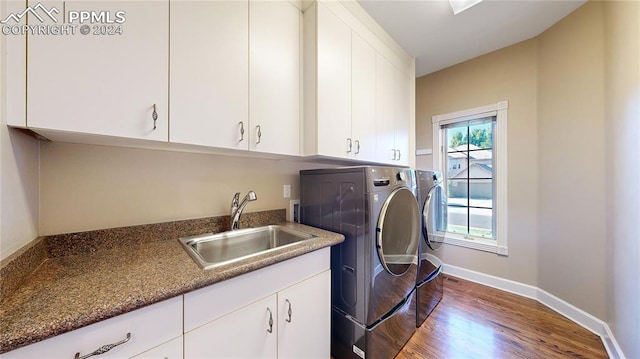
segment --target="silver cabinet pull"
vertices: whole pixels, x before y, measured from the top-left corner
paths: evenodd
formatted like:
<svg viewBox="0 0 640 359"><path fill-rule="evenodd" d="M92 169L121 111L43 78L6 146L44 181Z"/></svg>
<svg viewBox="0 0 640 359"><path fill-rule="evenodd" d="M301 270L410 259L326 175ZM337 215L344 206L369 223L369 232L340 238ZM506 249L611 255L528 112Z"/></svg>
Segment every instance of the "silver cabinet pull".
<svg viewBox="0 0 640 359"><path fill-rule="evenodd" d="M81 357L79 352L75 354L75 359L84 359L88 358L92 356L95 356L103 354L118 346L127 342L131 339L131 333L127 333L126 338L118 342L111 344L104 345L99 348L93 352L85 355Z"/></svg>
<svg viewBox="0 0 640 359"><path fill-rule="evenodd" d="M261 126L259 125L256 126L257 131L257 135L258 139L257 140L256 145L261 143Z"/></svg>
<svg viewBox="0 0 640 359"><path fill-rule="evenodd" d="M269 323L269 328L267 330L268 333L272 333L273 331L273 319L272 312L268 307L267 310L269 313L269 320L268 325Z"/></svg>
<svg viewBox="0 0 640 359"><path fill-rule="evenodd" d="M240 130L240 138L239 142L242 142L244 139L244 133L245 133L243 121L241 121L239 122Z"/></svg>
<svg viewBox="0 0 640 359"><path fill-rule="evenodd" d="M347 153L351 153L352 149L352 140L351 138L347 138L347 146L348 148Z"/></svg>
<svg viewBox="0 0 640 359"><path fill-rule="evenodd" d="M288 317L285 321L291 323L292 317L292 309L291 302L287 299L285 299L286 303L288 303Z"/></svg>
<svg viewBox="0 0 640 359"><path fill-rule="evenodd" d="M355 154L359 154L360 150L360 141L358 140L353 141L355 142L356 146L356 150Z"/></svg>
<svg viewBox="0 0 640 359"><path fill-rule="evenodd" d="M397 150L398 154L398 156L397 160L400 161L401 159L401 151L399 150Z"/></svg>
<svg viewBox="0 0 640 359"><path fill-rule="evenodd" d="M154 104L153 107L152 115L153 123L153 130L156 130L156 124L158 117L156 106L156 104Z"/></svg>
<svg viewBox="0 0 640 359"><path fill-rule="evenodd" d="M397 160L397 151L396 149L392 149L393 153L393 160Z"/></svg>

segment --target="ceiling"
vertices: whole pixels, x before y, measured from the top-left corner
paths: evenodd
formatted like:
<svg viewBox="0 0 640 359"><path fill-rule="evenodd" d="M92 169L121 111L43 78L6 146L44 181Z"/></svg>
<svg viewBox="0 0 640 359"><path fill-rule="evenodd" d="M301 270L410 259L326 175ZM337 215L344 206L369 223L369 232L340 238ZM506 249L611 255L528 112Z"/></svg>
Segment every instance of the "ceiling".
<svg viewBox="0 0 640 359"><path fill-rule="evenodd" d="M416 58L416 78L421 76L537 36L586 2L586 0L485 0L479 4L454 16L448 0L358 0L363 8L412 56Z"/></svg>

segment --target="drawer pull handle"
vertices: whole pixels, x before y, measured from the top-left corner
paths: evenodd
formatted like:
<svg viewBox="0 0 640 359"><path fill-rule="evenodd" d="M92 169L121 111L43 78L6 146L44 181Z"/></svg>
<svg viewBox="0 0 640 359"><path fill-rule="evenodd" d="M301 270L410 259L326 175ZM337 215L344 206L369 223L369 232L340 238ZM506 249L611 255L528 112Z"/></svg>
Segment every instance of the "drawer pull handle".
<svg viewBox="0 0 640 359"><path fill-rule="evenodd" d="M131 338L131 333L127 333L126 338L118 342L111 344L109 344L102 346L93 352L85 355L81 357L79 352L75 354L75 359L84 359L88 358L92 356L95 356L103 354L109 351L115 347L125 343L129 341Z"/></svg>
<svg viewBox="0 0 640 359"><path fill-rule="evenodd" d="M273 318L271 310L268 307L267 310L269 313L269 320L268 325L269 323L269 328L267 330L268 333L272 333L273 331Z"/></svg>
<svg viewBox="0 0 640 359"><path fill-rule="evenodd" d="M291 302L287 299L285 299L286 303L288 303L288 318L286 318L286 322L287 322L291 323L292 317L292 309Z"/></svg>

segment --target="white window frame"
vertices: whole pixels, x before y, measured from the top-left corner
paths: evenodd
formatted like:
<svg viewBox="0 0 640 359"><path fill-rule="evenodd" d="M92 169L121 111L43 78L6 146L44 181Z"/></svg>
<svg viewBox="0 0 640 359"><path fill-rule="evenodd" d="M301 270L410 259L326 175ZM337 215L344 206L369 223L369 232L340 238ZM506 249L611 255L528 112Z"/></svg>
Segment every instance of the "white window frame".
<svg viewBox="0 0 640 359"><path fill-rule="evenodd" d="M494 156L495 190L494 195L496 204L494 209L495 221L495 239L490 239L448 232L441 233L444 243L495 253L506 256L508 255L507 238L508 222L507 195L508 191L507 184L507 123L508 101L502 101L497 103L456 112L432 116L434 154L433 159L433 168L445 174L443 157L446 152L445 146L446 142L442 125L484 117L496 116L496 120L493 146L494 150Z"/></svg>

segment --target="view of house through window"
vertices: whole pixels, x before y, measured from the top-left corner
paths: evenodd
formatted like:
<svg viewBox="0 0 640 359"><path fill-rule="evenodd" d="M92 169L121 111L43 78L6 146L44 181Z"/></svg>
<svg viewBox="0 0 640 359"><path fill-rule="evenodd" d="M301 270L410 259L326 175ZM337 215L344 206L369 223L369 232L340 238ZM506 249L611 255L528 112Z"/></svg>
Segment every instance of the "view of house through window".
<svg viewBox="0 0 640 359"><path fill-rule="evenodd" d="M496 116L491 116L478 119L451 123L442 126L447 148L443 166L448 198L448 218L447 231L460 234L480 237L488 239L495 239L494 200L494 139Z"/></svg>

